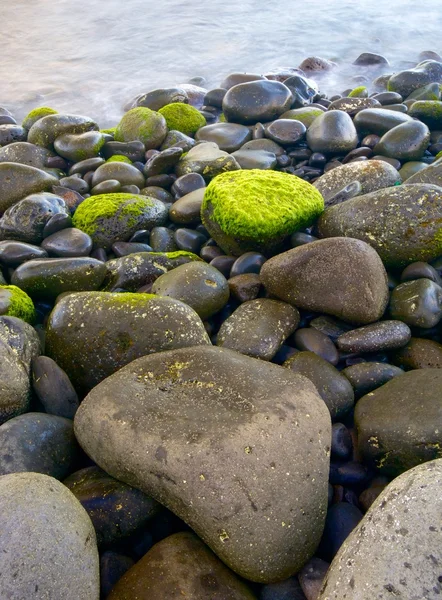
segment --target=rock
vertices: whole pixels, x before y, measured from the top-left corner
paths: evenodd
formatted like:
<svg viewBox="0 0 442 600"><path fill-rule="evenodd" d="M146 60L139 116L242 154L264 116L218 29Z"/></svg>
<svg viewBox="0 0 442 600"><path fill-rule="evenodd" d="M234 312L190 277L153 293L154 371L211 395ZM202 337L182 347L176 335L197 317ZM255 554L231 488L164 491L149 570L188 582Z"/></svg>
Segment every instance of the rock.
<svg viewBox="0 0 442 600"><path fill-rule="evenodd" d="M295 109L291 109L284 113L279 117L282 119L294 119L299 121L305 125L308 128L317 117L321 115L324 111L317 107L306 106L304 107Z"/></svg>
<svg viewBox="0 0 442 600"><path fill-rule="evenodd" d="M265 130L266 136L282 146L289 146L295 144L303 139L306 132L306 128L304 124L294 119L285 119L279 118L268 125Z"/></svg>
<svg viewBox="0 0 442 600"><path fill-rule="evenodd" d="M71 161L76 162L97 156L105 142L104 136L100 132L94 131L90 131L80 134L71 134L67 133L56 138L54 142L54 149L59 155Z"/></svg>
<svg viewBox="0 0 442 600"><path fill-rule="evenodd" d="M220 150L216 144L212 142L203 142L188 151L184 158L181 158L175 170L178 177L191 173L197 173L203 176L206 181L210 181L214 177L227 171L235 171L241 168L236 160L226 152Z"/></svg>
<svg viewBox="0 0 442 600"><path fill-rule="evenodd" d="M135 185L139 187L140 189L144 187L145 183L145 179L142 173L135 167L130 164L128 164L121 162L110 162L98 167L94 172L90 186L94 187L108 180L117 180L122 186Z"/></svg>
<svg viewBox="0 0 442 600"><path fill-rule="evenodd" d="M291 91L284 84L277 81L261 80L238 84L229 89L223 99L222 105L223 111L227 121L244 124L244 125L270 121L277 118L285 112L290 109L293 99Z"/></svg>
<svg viewBox="0 0 442 600"><path fill-rule="evenodd" d="M167 174L171 172L179 161L183 153L183 149L178 147L171 147L156 154L148 160L143 170L143 173L147 178L162 174Z"/></svg>
<svg viewBox="0 0 442 600"><path fill-rule="evenodd" d="M0 427L0 475L21 472L33 472L42 473L58 479L62 479L72 472L75 464L79 457L79 449L74 434L72 421L58 416L34 412L30 412L10 419Z"/></svg>
<svg viewBox="0 0 442 600"><path fill-rule="evenodd" d="M278 157L285 153L283 147L278 144L270 139L263 138L261 139L255 139L248 142L243 145L240 150L242 152L261 151L265 151L274 154Z"/></svg>
<svg viewBox="0 0 442 600"><path fill-rule="evenodd" d="M413 122L412 118L407 114L382 108L360 110L354 118L354 124L359 134L359 135L376 134L381 136L400 124Z"/></svg>
<svg viewBox="0 0 442 600"><path fill-rule="evenodd" d="M229 288L226 278L214 267L198 260L178 266L157 278L154 282L152 288L152 293L161 296L166 296L174 298L188 305L204 320L221 310L229 299Z"/></svg>
<svg viewBox="0 0 442 600"><path fill-rule="evenodd" d="M196 600L255 600L255 596L242 581L237 578L192 532L180 532L161 540L137 563L123 575L109 595L108 600L131 600L135 598L142 600L173 600L186 597Z"/></svg>
<svg viewBox="0 0 442 600"><path fill-rule="evenodd" d="M306 600L306 598L299 583L298 577L294 576L281 582L268 584L262 587L259 600Z"/></svg>
<svg viewBox="0 0 442 600"><path fill-rule="evenodd" d="M377 54L369 52L365 52L360 54L357 59L353 63L354 65L363 66L378 66L380 65L385 66L389 66L389 61L382 55Z"/></svg>
<svg viewBox="0 0 442 600"><path fill-rule="evenodd" d="M35 311L33 303L30 297L21 289L14 285L0 285L0 315L5 315L18 318L29 323L33 324L35 320Z"/></svg>
<svg viewBox="0 0 442 600"><path fill-rule="evenodd" d="M356 399L370 392L383 385L395 377L403 374L402 369L389 364L373 362L365 362L352 365L342 370L342 374L349 380L354 390Z"/></svg>
<svg viewBox="0 0 442 600"><path fill-rule="evenodd" d="M20 288L33 298L44 300L54 300L60 294L66 292L76 292L100 289L107 272L106 265L97 259L85 257L77 258L59 258L35 260L20 265L14 272L11 279L12 283Z"/></svg>
<svg viewBox="0 0 442 600"><path fill-rule="evenodd" d="M0 569L2 576L0 583L0 596L4 598L62 598L66 600L99 600L99 559L93 526L87 514L69 490L54 478L35 473L17 473L0 477L1 532L0 537Z"/></svg>
<svg viewBox="0 0 442 600"><path fill-rule="evenodd" d="M158 112L160 114L165 118L168 129L171 130L178 131L188 136L194 136L198 130L206 125L206 121L203 115L195 107L188 104L178 103L172 103L161 108Z"/></svg>
<svg viewBox="0 0 442 600"><path fill-rule="evenodd" d="M71 475L63 482L85 509L91 520L97 536L97 543L99 547L113 543L127 537L148 523L151 518L160 510L157 502L136 489L116 480L96 466L92 466L80 470Z"/></svg>
<svg viewBox="0 0 442 600"><path fill-rule="evenodd" d="M22 125L25 129L29 130L35 122L42 118L46 116L51 115L57 114L57 111L49 107L40 107L30 111L25 117L22 123Z"/></svg>
<svg viewBox="0 0 442 600"><path fill-rule="evenodd" d="M249 82L262 80L266 80L266 77L262 75L250 73L231 73L221 82L219 87L228 90L234 86L240 84Z"/></svg>
<svg viewBox="0 0 442 600"><path fill-rule="evenodd" d="M339 110L345 112L350 116L354 116L361 111L366 109L375 108L380 108L381 106L380 102L373 98L345 97L344 98L340 98L332 102L329 106L327 110L329 111L334 110Z"/></svg>
<svg viewBox="0 0 442 600"><path fill-rule="evenodd" d="M277 164L277 159L274 153L263 150L246 150L243 149L233 152L231 156L236 160L241 169L252 170L252 169L267 170L273 170Z"/></svg>
<svg viewBox="0 0 442 600"><path fill-rule="evenodd" d="M58 183L57 179L51 175L40 169L27 165L9 162L0 162L0 213L4 213L7 209L29 194L49 190Z"/></svg>
<svg viewBox="0 0 442 600"><path fill-rule="evenodd" d="M165 118L157 112L153 111L148 108L138 107L130 110L124 115L115 130L115 140L120 142L141 141L145 146L146 150L157 148L160 146L166 137L168 130Z"/></svg>
<svg viewBox="0 0 442 600"><path fill-rule="evenodd" d="M414 175L422 170L427 168L429 165L423 162L419 161L409 161L404 164L399 170L399 174L401 177L403 182L409 183L409 179ZM426 181L426 183L435 183L430 181Z"/></svg>
<svg viewBox="0 0 442 600"><path fill-rule="evenodd" d="M101 150L101 154L107 159L111 158L114 156L125 156L131 161L139 161L144 162L145 158L145 146L141 141L136 140L128 142L123 142L111 141L105 143ZM100 164L97 163L96 167L90 170L95 170ZM104 165L104 160L100 163Z"/></svg>
<svg viewBox="0 0 442 600"><path fill-rule="evenodd" d="M0 424L16 416L29 410L30 394L29 367L25 367L24 363L20 359L15 350L2 339L0 343L0 379L1 383L0 388L1 392L0 403ZM5 317L0 318L5 319Z"/></svg>
<svg viewBox="0 0 442 600"><path fill-rule="evenodd" d="M412 369L437 368L442 368L442 345L433 340L424 339L412 337L409 343L404 347L393 354L393 363L407 370Z"/></svg>
<svg viewBox="0 0 442 600"><path fill-rule="evenodd" d="M342 374L329 362L315 353L310 351L302 351L291 356L288 360L284 362L283 366L298 374L308 378L315 386L319 394L327 406L330 412L331 418L335 420L340 418L351 410L354 404L354 393L351 385L344 375Z"/></svg>
<svg viewBox="0 0 442 600"><path fill-rule="evenodd" d="M326 240L319 240L293 249L278 255L268 260L261 269L260 278L269 293L299 308L333 315L350 322L364 324L376 321L383 315L388 299L387 276L379 255L365 243L358 240L347 238L331 238Z"/></svg>
<svg viewBox="0 0 442 600"><path fill-rule="evenodd" d="M413 103L409 111L409 115L423 122L431 129L441 130L442 124L442 102L431 100L420 100Z"/></svg>
<svg viewBox="0 0 442 600"><path fill-rule="evenodd" d="M283 83L290 89L293 98L291 107L294 109L302 107L311 103L319 91L317 84L311 79L307 79L300 74L296 74L284 79Z"/></svg>
<svg viewBox="0 0 442 600"><path fill-rule="evenodd" d="M46 413L72 420L79 405L79 399L66 373L50 358L46 356L38 356L32 359L32 377L33 389L44 408Z"/></svg>
<svg viewBox="0 0 442 600"><path fill-rule="evenodd" d="M221 150L230 153L238 150L245 143L252 139L252 134L249 128L243 125L232 123L217 123L200 128L196 133L194 138L198 141L215 142Z"/></svg>
<svg viewBox="0 0 442 600"><path fill-rule="evenodd" d="M326 576L319 600L340 600L344 597L353 598L376 598L388 600L394 596L408 598L436 598L442 589L437 548L442 542L440 530L442 471L442 460L435 460L408 471L392 481L371 506L363 519L346 540L334 560Z"/></svg>
<svg viewBox="0 0 442 600"><path fill-rule="evenodd" d="M234 350L243 354L264 360L270 361L279 349L287 337L293 333L298 325L300 320L299 312L293 307L286 303L266 298L261 298L243 302L222 324L217 337L217 346Z"/></svg>
<svg viewBox="0 0 442 600"><path fill-rule="evenodd" d="M50 193L35 193L24 198L6 210L0 220L0 236L3 240L8 239L18 240L34 244L39 244L42 242L44 229L49 220L59 213L68 217L69 211L63 199L57 195Z"/></svg>
<svg viewBox="0 0 442 600"><path fill-rule="evenodd" d="M304 567L299 574L299 580L302 588L306 596L307 600L317 600L324 579L330 564L314 556Z"/></svg>
<svg viewBox="0 0 442 600"><path fill-rule="evenodd" d="M347 236L362 240L369 244L378 252L387 267L403 267L415 261L428 261L442 255L442 236L438 225L441 215L442 190L438 186L424 184L414 185L405 184L400 186L381 189L346 201L338 205L327 208L318 221L319 237Z"/></svg>
<svg viewBox="0 0 442 600"><path fill-rule="evenodd" d="M229 278L228 282L231 295L238 301L241 303L257 298L261 288L261 282L258 274L254 273L243 273Z"/></svg>
<svg viewBox="0 0 442 600"><path fill-rule="evenodd" d="M313 184L318 190L324 198L326 206L334 197L340 191L354 181L358 181L361 186L361 192L357 195L363 195L381 189L392 186L401 182L401 178L397 170L387 162L379 160L370 160L361 162L352 162L333 169L325 173L317 179Z"/></svg>
<svg viewBox="0 0 442 600"><path fill-rule="evenodd" d="M177 300L148 294L115 294L104 292L84 292L67 295L57 303L49 318L46 337L46 352L66 372L75 388L80 392L89 390L102 380L126 364L142 355L195 345L209 345L209 340L199 316L188 306Z"/></svg>
<svg viewBox="0 0 442 600"><path fill-rule="evenodd" d="M94 121L87 117L75 115L61 114L51 114L39 119L30 127L27 141L46 148L53 149L53 145L56 139L61 136L67 134L81 134L91 131L98 131L99 127Z"/></svg>
<svg viewBox="0 0 442 600"><path fill-rule="evenodd" d="M408 326L400 320L385 320L383 321L352 330L344 333L338 337L336 343L338 347L342 352L355 353L377 352L399 348L407 344L411 337L411 332Z"/></svg>
<svg viewBox="0 0 442 600"><path fill-rule="evenodd" d="M201 218L200 214L204 196L205 188L199 188L181 197L175 202L174 202L169 210L169 217L172 222L183 225L195 225L201 222Z"/></svg>
<svg viewBox="0 0 442 600"><path fill-rule="evenodd" d="M337 365L339 358L339 354L335 345L329 337L317 329L310 327L300 327L295 333L293 337L293 343L296 348L301 351L311 351L318 355L333 365Z"/></svg>
<svg viewBox="0 0 442 600"><path fill-rule="evenodd" d="M105 194L92 196L81 203L75 212L73 219L74 226L92 237L95 246L109 250L114 242L121 241L126 241L137 231L141 229L150 229L156 226L163 225L167 219L167 209L164 203L156 199L137 194L116 193L112 194Z"/></svg>
<svg viewBox="0 0 442 600"><path fill-rule="evenodd" d="M0 149L0 162L18 163L40 169L44 171L49 158L54 156L54 153L47 149L27 142L14 142Z"/></svg>
<svg viewBox="0 0 442 600"><path fill-rule="evenodd" d="M118 581L125 573L130 568L136 563L130 556L107 550L100 555L100 587L101 595L105 598L107 598L113 588Z"/></svg>
<svg viewBox="0 0 442 600"><path fill-rule="evenodd" d="M391 294L390 305L390 313L393 318L399 319L408 325L416 327L431 328L438 324L442 316L442 287L429 279L424 278L405 282L395 287Z"/></svg>
<svg viewBox="0 0 442 600"><path fill-rule="evenodd" d="M179 147L183 149L183 153L188 151L195 146L195 140L192 138L178 131L173 131L169 131L165 139L160 147L160 151L163 151L172 147Z"/></svg>
<svg viewBox="0 0 442 600"><path fill-rule="evenodd" d="M313 553L321 535L326 509L330 423L327 409L308 380L274 365L248 357L227 349L194 347L143 357L120 370L94 389L82 403L75 419L76 435L85 451L109 474L151 495L187 522L224 562L243 577L260 582L282 580L297 572ZM280 444L285 435L290 435L290 444Z"/></svg>
<svg viewBox="0 0 442 600"><path fill-rule="evenodd" d="M310 149L314 152L320 152L328 155L345 154L354 149L358 143L358 136L351 117L343 111L330 111L322 114L316 118L307 130L307 142Z"/></svg>
<svg viewBox="0 0 442 600"><path fill-rule="evenodd" d="M206 189L201 214L203 224L220 247L228 254L239 255L250 250L267 253L276 249L289 234L312 223L323 210L323 199L314 187L300 179L285 173L270 171L251 170L220 174Z"/></svg>
<svg viewBox="0 0 442 600"><path fill-rule="evenodd" d="M5 266L11 268L17 267L24 262L37 258L46 258L48 255L46 251L38 246L22 242L10 241L0 241L0 262Z"/></svg>
<svg viewBox="0 0 442 600"><path fill-rule="evenodd" d="M157 111L165 106L176 102L183 103L188 103L189 101L187 94L184 89L177 87L171 88L163 88L155 89L138 97L136 101L136 106L148 108L153 111Z"/></svg>
<svg viewBox="0 0 442 600"><path fill-rule="evenodd" d="M56 232L46 237L42 242L41 246L50 256L64 258L88 256L92 250L93 242L90 236L76 228L67 228Z"/></svg>
<svg viewBox="0 0 442 600"><path fill-rule="evenodd" d="M321 57L313 56L307 58L303 60L299 67L302 71L311 72L324 72L332 70L337 64Z"/></svg>
<svg viewBox="0 0 442 600"><path fill-rule="evenodd" d="M397 92L405 98L411 94L414 91L425 85L435 82L441 81L442 77L442 63L432 60L427 60L418 64L415 68L402 71L391 76L388 82L388 90Z"/></svg>
<svg viewBox="0 0 442 600"><path fill-rule="evenodd" d="M2 316L0 319L0 340L10 347L12 351L21 362L27 373L29 374L31 369L31 361L35 358L40 355L41 351L40 339L34 328L22 319L11 316Z"/></svg>
<svg viewBox="0 0 442 600"><path fill-rule="evenodd" d="M383 135L378 144L374 147L373 152L378 155L381 155L403 161L419 160L423 155L428 146L430 138L430 132L427 126L419 121L413 121L398 125Z"/></svg>
<svg viewBox="0 0 442 600"><path fill-rule="evenodd" d="M442 372L438 369L418 369L396 377L384 385L360 399L355 407L355 422L358 432L358 448L363 461L369 465L377 468L383 473L393 477L421 463L440 457L442 440L442 408L440 402L440 396L442 388Z"/></svg>

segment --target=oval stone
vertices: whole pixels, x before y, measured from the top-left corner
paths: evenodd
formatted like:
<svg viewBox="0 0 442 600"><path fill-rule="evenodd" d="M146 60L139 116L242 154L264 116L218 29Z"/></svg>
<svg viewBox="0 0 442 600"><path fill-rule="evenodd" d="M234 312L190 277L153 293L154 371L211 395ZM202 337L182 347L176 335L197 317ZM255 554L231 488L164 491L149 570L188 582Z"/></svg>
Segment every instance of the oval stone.
<svg viewBox="0 0 442 600"><path fill-rule="evenodd" d="M356 148L358 141L358 136L355 127L351 118L347 113L338 110L323 113L315 119L308 129L306 135L309 148L314 152L320 152L328 155L345 154Z"/></svg>
<svg viewBox="0 0 442 600"><path fill-rule="evenodd" d="M290 109L292 101L292 94L288 87L278 81L260 80L237 84L230 88L223 99L222 106L224 115L228 121L245 124L244 125L270 121L278 117L285 112Z"/></svg>
<svg viewBox="0 0 442 600"><path fill-rule="evenodd" d="M7 162L0 162L0 213L4 212L14 204L26 196L38 192L51 190L52 186L57 185L58 179L38 168L22 164Z"/></svg>

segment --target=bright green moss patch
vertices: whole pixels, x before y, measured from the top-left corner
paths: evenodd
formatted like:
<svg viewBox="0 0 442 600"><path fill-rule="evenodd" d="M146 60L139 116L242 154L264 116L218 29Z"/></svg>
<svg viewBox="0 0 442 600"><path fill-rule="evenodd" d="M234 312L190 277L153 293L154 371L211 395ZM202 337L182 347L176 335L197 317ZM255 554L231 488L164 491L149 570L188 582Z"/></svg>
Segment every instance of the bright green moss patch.
<svg viewBox="0 0 442 600"><path fill-rule="evenodd" d="M100 132L101 133L110 135L114 136L116 129L116 127L112 127L112 128L101 129Z"/></svg>
<svg viewBox="0 0 442 600"><path fill-rule="evenodd" d="M18 287L13 285L0 285L0 314L17 317L31 324L35 321L35 311L33 302L29 296L22 290Z"/></svg>
<svg viewBox="0 0 442 600"><path fill-rule="evenodd" d="M206 121L202 114L195 108L187 104L179 103L173 103L165 106L158 111L166 120L167 125L170 130L177 130L189 136L193 136L200 128L206 125Z"/></svg>
<svg viewBox="0 0 442 600"><path fill-rule="evenodd" d="M348 94L348 97L353 97L364 98L368 97L368 91L366 87L364 86L360 86L355 88Z"/></svg>
<svg viewBox="0 0 442 600"><path fill-rule="evenodd" d="M132 161L127 157L123 155L115 155L106 160L107 163L112 162L121 162L129 164L132 164Z"/></svg>
<svg viewBox="0 0 442 600"><path fill-rule="evenodd" d="M323 110L313 107L308 107L294 109L292 109L282 114L280 118L283 119L293 119L297 120L301 122L308 128L313 122L317 117L323 114Z"/></svg>
<svg viewBox="0 0 442 600"><path fill-rule="evenodd" d="M122 118L116 128L114 138L116 141L125 142L137 140L143 142L148 150L159 147L166 137L168 129L165 118L157 112L143 107L138 107L128 111Z"/></svg>
<svg viewBox="0 0 442 600"><path fill-rule="evenodd" d="M413 103L409 110L408 114L412 117L416 118L425 123L429 127L433 129L439 129L442 125L442 101L426 100L418 100Z"/></svg>
<svg viewBox="0 0 442 600"><path fill-rule="evenodd" d="M44 117L50 115L57 114L59 112L49 107L40 107L30 111L23 120L22 125L25 129L29 130L34 123L40 119Z"/></svg>
<svg viewBox="0 0 442 600"><path fill-rule="evenodd" d="M310 184L295 176L280 172L257 170L241 170L221 174L214 178L207 187L201 211L202 220L204 225L223 250L236 255L249 250L257 250L264 251L275 246L293 232L311 224L324 211L324 201L321 194Z"/></svg>
<svg viewBox="0 0 442 600"><path fill-rule="evenodd" d="M187 258L194 261L200 261L204 260L197 255L191 252L185 251L174 251L172 252L149 252L150 255L164 256L171 260L182 258Z"/></svg>
<svg viewBox="0 0 442 600"><path fill-rule="evenodd" d="M144 304L149 300L153 298L157 298L158 296L154 294L125 292L120 293L112 293L110 298L113 303L118 304L129 304L133 305Z"/></svg>

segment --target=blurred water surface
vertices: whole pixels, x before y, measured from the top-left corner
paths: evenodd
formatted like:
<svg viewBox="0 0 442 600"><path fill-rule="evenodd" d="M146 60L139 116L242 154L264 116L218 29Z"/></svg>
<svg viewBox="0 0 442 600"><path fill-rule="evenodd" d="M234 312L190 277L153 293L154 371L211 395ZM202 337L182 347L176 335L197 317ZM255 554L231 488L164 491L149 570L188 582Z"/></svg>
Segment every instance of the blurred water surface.
<svg viewBox="0 0 442 600"><path fill-rule="evenodd" d="M279 66L296 66L308 55L317 55L337 61L341 66L321 87L326 91L338 91L347 85L351 62L363 51L379 52L386 56L394 69L403 68L406 61L415 62L421 50L441 51L442 5L439 0L415 1L385 0L307 0L301 1L223 0L54 0L1 0L3 26L0 35L0 105L10 108L20 119L31 107L49 105L61 111L83 114L93 117L104 127L114 124L122 114L122 105L136 94L158 87L175 85L197 75L204 76L212 87L217 85L226 74L233 71L249 71L262 73Z"/></svg>

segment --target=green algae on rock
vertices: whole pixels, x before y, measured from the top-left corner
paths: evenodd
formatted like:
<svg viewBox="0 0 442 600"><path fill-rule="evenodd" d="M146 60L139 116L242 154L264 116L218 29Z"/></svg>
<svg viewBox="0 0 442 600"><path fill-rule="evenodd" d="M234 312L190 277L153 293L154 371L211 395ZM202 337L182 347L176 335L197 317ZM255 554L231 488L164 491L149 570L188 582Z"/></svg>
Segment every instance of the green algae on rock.
<svg viewBox="0 0 442 600"><path fill-rule="evenodd" d="M366 86L359 86L353 89L348 93L348 97L353 98L366 98L368 95L368 91Z"/></svg>
<svg viewBox="0 0 442 600"><path fill-rule="evenodd" d="M280 172L255 170L242 170L218 175L206 188L201 214L203 224L222 249L228 253L238 256L247 251L254 250L270 253L291 233L311 224L324 211L324 201L321 194L310 184L295 176Z"/></svg>
<svg viewBox="0 0 442 600"><path fill-rule="evenodd" d="M35 312L34 305L30 297L25 292L15 285L0 285L0 314L17 317L29 323L33 323L35 319Z"/></svg>
<svg viewBox="0 0 442 600"><path fill-rule="evenodd" d="M160 114L147 108L139 107L130 110L124 115L115 130L114 139L120 142L126 142L138 140L144 143L147 150L159 147L166 137L168 130L165 118Z"/></svg>
<svg viewBox="0 0 442 600"><path fill-rule="evenodd" d="M442 102L434 100L418 100L412 104L408 112L410 116L418 119L427 125L431 129L435 129L439 130L442 126Z"/></svg>
<svg viewBox="0 0 442 600"><path fill-rule="evenodd" d="M177 102L178 103L169 104L159 109L159 112L166 120L167 125L170 130L177 130L189 136L193 136L200 128L206 126L206 121L204 117L197 109L190 105Z"/></svg>
<svg viewBox="0 0 442 600"><path fill-rule="evenodd" d="M107 163L116 162L121 162L126 163L131 165L132 163L132 161L127 157L123 155L114 155L112 156L106 160Z"/></svg>
<svg viewBox="0 0 442 600"><path fill-rule="evenodd" d="M44 117L50 115L57 114L59 112L49 107L40 107L32 110L24 117L22 124L23 128L29 130L35 122Z"/></svg>
<svg viewBox="0 0 442 600"><path fill-rule="evenodd" d="M91 236L95 246L110 249L114 242L127 240L137 229L150 229L155 226L164 224L167 218L167 208L163 203L153 198L135 194L116 193L112 194L101 194L89 197L78 206L73 218L73 225Z"/></svg>

